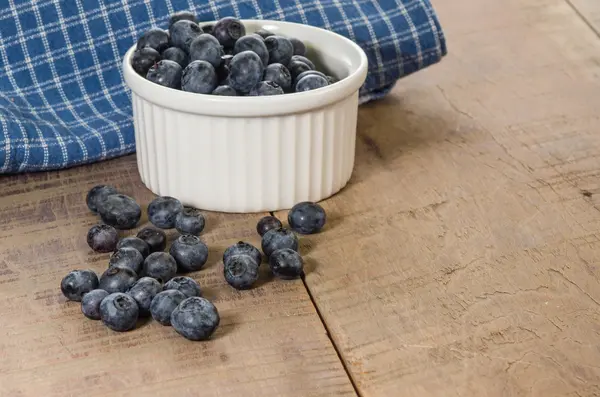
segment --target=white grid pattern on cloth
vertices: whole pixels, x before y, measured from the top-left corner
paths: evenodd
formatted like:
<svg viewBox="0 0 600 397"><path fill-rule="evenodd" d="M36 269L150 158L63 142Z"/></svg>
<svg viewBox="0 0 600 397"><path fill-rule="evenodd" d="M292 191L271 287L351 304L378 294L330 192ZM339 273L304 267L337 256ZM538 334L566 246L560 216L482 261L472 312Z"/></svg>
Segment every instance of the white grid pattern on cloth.
<svg viewBox="0 0 600 397"><path fill-rule="evenodd" d="M175 11L193 10L205 21L232 14L238 17L286 20L322 27L349 37L364 49L369 59L369 75L360 92L360 104L386 95L398 79L438 62L446 53L445 38L429 0L396 0L389 2L374 0L164 0L107 0L96 2L81 0L8 0L8 6L0 6L0 169L0 173L8 173L56 169L107 159L135 151L131 112L131 93L123 82L121 66L122 56L142 32L153 26L166 27L170 14Z"/></svg>

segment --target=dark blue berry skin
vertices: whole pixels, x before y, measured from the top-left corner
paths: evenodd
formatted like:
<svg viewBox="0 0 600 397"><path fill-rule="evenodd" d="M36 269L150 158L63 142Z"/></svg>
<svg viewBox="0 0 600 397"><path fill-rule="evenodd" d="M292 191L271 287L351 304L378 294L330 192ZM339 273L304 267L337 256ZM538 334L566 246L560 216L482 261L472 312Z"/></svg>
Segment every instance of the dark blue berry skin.
<svg viewBox="0 0 600 397"><path fill-rule="evenodd" d="M272 229L265 233L262 238L261 245L263 251L267 258L276 250L285 248L289 248L295 251L298 251L298 239L296 235L291 230L284 228L280 228L276 229Z"/></svg>
<svg viewBox="0 0 600 397"><path fill-rule="evenodd" d="M61 291L66 298L73 301L81 301L83 296L87 293L98 288L99 282L97 275L92 270L75 270L68 273L61 281Z"/></svg>
<svg viewBox="0 0 600 397"><path fill-rule="evenodd" d="M218 79L217 74L214 68L209 62L198 60L190 63L183 72L182 79L182 90L184 91L203 94L210 94L218 86Z"/></svg>
<svg viewBox="0 0 600 397"><path fill-rule="evenodd" d="M141 277L127 292L136 302L138 304L140 317L146 317L150 316L150 306L153 299L158 293L162 291L162 284L155 279L150 277Z"/></svg>
<svg viewBox="0 0 600 397"><path fill-rule="evenodd" d="M304 276L303 267L304 263L302 257L295 251L289 248L285 248L274 251L269 258L269 266L273 274L280 279L289 280Z"/></svg>
<svg viewBox="0 0 600 397"><path fill-rule="evenodd" d="M225 17L216 22L213 27L212 34L220 43L224 47L234 47L236 41L240 38L245 35L246 31L244 26L240 20L236 18L232 17Z"/></svg>
<svg viewBox="0 0 600 397"><path fill-rule="evenodd" d="M318 75L324 78L326 78L326 75L319 71L313 70L310 70L303 72L296 77L296 83L304 77L308 75Z"/></svg>
<svg viewBox="0 0 600 397"><path fill-rule="evenodd" d="M189 63L189 58L187 53L183 50L177 47L170 47L165 50L161 53L162 58L173 61L179 64L184 69Z"/></svg>
<svg viewBox="0 0 600 397"><path fill-rule="evenodd" d="M236 42L234 48L234 54L246 51L252 51L256 53L260 58L262 62L265 67L269 62L269 52L267 48L263 39L254 35L249 35L240 38Z"/></svg>
<svg viewBox="0 0 600 397"><path fill-rule="evenodd" d="M110 294L104 290L100 289L94 289L84 295L81 301L81 309L83 314L88 318L94 320L100 320L100 305L103 299L107 297Z"/></svg>
<svg viewBox="0 0 600 397"><path fill-rule="evenodd" d="M312 61L306 57L301 55L293 55L291 59L291 61L297 61L302 62L309 66L310 68L310 70L316 70L316 67Z"/></svg>
<svg viewBox="0 0 600 397"><path fill-rule="evenodd" d="M112 254L109 260L109 267L122 267L127 268L133 271L137 274L141 274L142 267L144 260L143 256L137 249L129 247L118 249Z"/></svg>
<svg viewBox="0 0 600 397"><path fill-rule="evenodd" d="M224 54L223 50L218 40L214 36L207 34L201 34L194 39L190 45L190 61L202 60L211 64L214 68L218 68L222 62L221 58Z"/></svg>
<svg viewBox="0 0 600 397"><path fill-rule="evenodd" d="M148 72L151 67L162 59L160 53L150 47L146 47L135 51L132 56L132 67L140 76L146 77Z"/></svg>
<svg viewBox="0 0 600 397"><path fill-rule="evenodd" d="M153 298L150 306L150 310L152 318L161 324L167 326L171 324L171 314L175 309L186 297L181 291L175 290L167 290L160 292Z"/></svg>
<svg viewBox="0 0 600 397"><path fill-rule="evenodd" d="M169 30L170 34L171 44L189 53L190 47L191 42L198 36L203 33L202 29L200 28L198 24L192 21L185 19L181 19L170 26Z"/></svg>
<svg viewBox="0 0 600 397"><path fill-rule="evenodd" d="M192 22L197 23L197 19L195 14L191 12L187 11L180 11L174 13L170 16L169 23L169 29L171 29L171 26L175 23L181 20L187 20Z"/></svg>
<svg viewBox="0 0 600 397"><path fill-rule="evenodd" d="M249 289L258 279L258 275L259 265L251 255L231 255L224 264L224 276L229 285L239 290Z"/></svg>
<svg viewBox="0 0 600 397"><path fill-rule="evenodd" d="M235 55L231 61L230 66L230 71L228 79L229 85L237 91L244 93L247 93L262 80L264 69L264 67L262 62L257 54L251 51L244 51Z"/></svg>
<svg viewBox="0 0 600 397"><path fill-rule="evenodd" d="M212 93L213 95L228 96L237 96L237 92L231 87L227 85L222 85L215 88L215 89Z"/></svg>
<svg viewBox="0 0 600 397"><path fill-rule="evenodd" d="M162 86L175 89L181 88L182 67L176 62L169 60L161 60L150 68L146 76L146 79Z"/></svg>
<svg viewBox="0 0 600 397"><path fill-rule="evenodd" d="M324 226L327 219L325 211L319 204L311 202L301 202L294 205L288 214L288 223L291 229L300 234L311 234L319 232Z"/></svg>
<svg viewBox="0 0 600 397"><path fill-rule="evenodd" d="M253 34L256 34L260 36L264 39L268 38L266 37L274 36L275 34L271 32L264 29L261 29L257 31Z"/></svg>
<svg viewBox="0 0 600 397"><path fill-rule="evenodd" d="M294 48L290 40L282 36L270 36L265 39L265 44L269 52L269 63L280 63L285 65L289 64L290 61L293 55Z"/></svg>
<svg viewBox="0 0 600 397"><path fill-rule="evenodd" d="M283 95L285 91L278 85L274 82L270 81L261 81L250 91L249 96L262 96Z"/></svg>
<svg viewBox="0 0 600 397"><path fill-rule="evenodd" d="M319 75L312 74L306 76L301 79L299 79L295 86L295 92L301 92L313 90L327 86L328 82L326 78Z"/></svg>
<svg viewBox="0 0 600 397"><path fill-rule="evenodd" d="M175 277L165 284L163 290L177 290L183 293L187 297L198 296L198 297L202 296L201 288L197 282L193 279L189 277L182 276Z"/></svg>
<svg viewBox="0 0 600 397"><path fill-rule="evenodd" d="M145 258L150 254L150 248L148 244L143 240L137 237L133 236L129 236L121 239L117 244L116 249L129 248L133 248L137 250L141 253L142 257Z"/></svg>
<svg viewBox="0 0 600 397"><path fill-rule="evenodd" d="M242 241L239 242L231 246L226 249L223 255L223 263L226 264L232 257L237 256L250 256L259 266L262 261L262 256L260 252L257 248L250 244Z"/></svg>
<svg viewBox="0 0 600 397"><path fill-rule="evenodd" d="M278 63L269 64L265 69L263 77L263 81L271 81L275 83L281 87L284 91L288 91L291 89L292 81L292 77L289 70L283 65Z"/></svg>
<svg viewBox="0 0 600 397"><path fill-rule="evenodd" d="M267 232L272 229L282 228L283 226L280 220L273 216L266 216L261 218L257 224L256 230L261 237Z"/></svg>
<svg viewBox="0 0 600 397"><path fill-rule="evenodd" d="M135 227L139 221L141 216L141 209L134 199L128 196L121 194L114 194L107 197L101 207L99 207L99 213L103 222L116 228L124 230L131 229Z"/></svg>
<svg viewBox="0 0 600 397"><path fill-rule="evenodd" d="M217 77L220 82L224 82L227 78L229 76L231 59L232 60L233 59L233 55L228 54L230 55L223 55L221 58L221 63L220 67L216 69L217 75ZM223 84L221 85L225 85L227 84Z"/></svg>
<svg viewBox="0 0 600 397"><path fill-rule="evenodd" d="M102 322L111 329L118 332L123 332L131 330L135 327L139 314L139 309L135 300L129 295L122 293L112 293L102 300L100 307L100 313Z"/></svg>
<svg viewBox="0 0 600 397"><path fill-rule="evenodd" d="M91 227L88 232L87 237L87 242L91 249L96 252L105 253L114 251L117 245L119 238L117 230L112 226L105 224L99 224Z"/></svg>
<svg viewBox="0 0 600 397"><path fill-rule="evenodd" d="M175 223L175 227L178 232L182 234L186 234L199 235L205 227L205 219L200 210L190 207L184 207L182 211L177 215Z"/></svg>
<svg viewBox="0 0 600 397"><path fill-rule="evenodd" d="M208 247L197 236L191 235L182 235L175 240L172 244L169 253L176 261L178 270L181 272L190 272L200 270L205 264L208 258Z"/></svg>
<svg viewBox="0 0 600 397"><path fill-rule="evenodd" d="M330 86L331 85L337 83L339 80L336 78L332 76L326 76L327 79Z"/></svg>
<svg viewBox="0 0 600 397"><path fill-rule="evenodd" d="M292 81L296 81L298 76L304 72L312 70L309 65L303 62L294 60L293 59L288 66L288 71L289 69L292 79Z"/></svg>
<svg viewBox="0 0 600 397"><path fill-rule="evenodd" d="M106 291L110 293L121 292L125 292L131 288L134 285L138 278L137 274L132 270L128 268L110 267L100 277L98 288Z"/></svg>
<svg viewBox="0 0 600 397"><path fill-rule="evenodd" d="M291 38L289 39L292 44L293 48L293 55L297 55L304 56L306 55L306 49L305 44L300 40L295 38Z"/></svg>
<svg viewBox="0 0 600 397"><path fill-rule="evenodd" d="M110 195L119 193L113 186L107 185L97 185L92 188L86 195L86 203L88 207L93 213L97 213L98 209L106 199Z"/></svg>
<svg viewBox="0 0 600 397"><path fill-rule="evenodd" d="M176 275L177 269L177 264L174 258L169 253L163 252L154 252L147 257L144 261L142 275L157 279L160 282L165 283Z"/></svg>
<svg viewBox="0 0 600 397"><path fill-rule="evenodd" d="M180 201L172 197L166 196L162 196L154 199L148 206L147 210L149 221L155 226L162 229L170 229L174 228L177 215L183 210L183 206Z"/></svg>
<svg viewBox="0 0 600 397"><path fill-rule="evenodd" d="M137 233L137 237L144 241L149 247L149 254L155 252L163 251L166 248L167 240L166 234L162 230L150 227L146 227Z"/></svg>
<svg viewBox="0 0 600 397"><path fill-rule="evenodd" d="M257 38L264 42L264 40L265 38L260 35L256 33L253 33L249 35Z"/></svg>
<svg viewBox="0 0 600 397"><path fill-rule="evenodd" d="M206 25L203 25L202 28L204 32L204 33L209 34L213 34L214 25L210 24Z"/></svg>
<svg viewBox="0 0 600 397"><path fill-rule="evenodd" d="M144 33L137 41L137 50L144 48L149 47L155 50L160 53L169 47L169 36L168 32L162 29L158 28L152 28Z"/></svg>
<svg viewBox="0 0 600 397"><path fill-rule="evenodd" d="M181 335L189 340L195 341L208 340L220 323L220 317L216 308L211 302L204 298L198 297L190 297L181 302L172 312L170 322L174 329Z"/></svg>

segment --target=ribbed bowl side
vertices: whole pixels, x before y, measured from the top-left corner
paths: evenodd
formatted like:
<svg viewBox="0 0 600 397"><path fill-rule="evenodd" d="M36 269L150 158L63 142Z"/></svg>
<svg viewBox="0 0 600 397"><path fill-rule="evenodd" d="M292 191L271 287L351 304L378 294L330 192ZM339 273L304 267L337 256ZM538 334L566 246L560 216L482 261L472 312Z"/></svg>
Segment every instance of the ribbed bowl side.
<svg viewBox="0 0 600 397"><path fill-rule="evenodd" d="M156 194L176 197L185 204L201 209L226 212L256 212L286 209L301 201L319 201L332 195L345 186L351 175L354 164L358 93L327 107L305 113L268 117L245 117L237 118L191 114L160 107L133 93L133 107L138 167L143 183Z"/></svg>

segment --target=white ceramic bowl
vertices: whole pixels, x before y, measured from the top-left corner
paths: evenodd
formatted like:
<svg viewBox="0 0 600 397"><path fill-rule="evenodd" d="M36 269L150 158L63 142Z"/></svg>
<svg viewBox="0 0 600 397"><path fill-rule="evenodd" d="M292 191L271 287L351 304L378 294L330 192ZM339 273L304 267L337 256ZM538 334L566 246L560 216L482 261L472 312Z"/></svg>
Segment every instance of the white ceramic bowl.
<svg viewBox="0 0 600 397"><path fill-rule="evenodd" d="M144 184L157 195L176 197L186 205L207 210L226 212L258 212L288 209L300 201L320 201L337 192L345 186L353 171L359 90L367 75L367 57L360 47L341 35L311 26L275 21L243 20L248 34L263 28L278 34L303 40L307 47L309 56L320 70L324 69L341 81L313 91L275 96L253 97L231 97L196 94L162 87L139 76L130 65L134 47L126 53L123 63L124 78L132 92L134 122L138 169Z"/></svg>

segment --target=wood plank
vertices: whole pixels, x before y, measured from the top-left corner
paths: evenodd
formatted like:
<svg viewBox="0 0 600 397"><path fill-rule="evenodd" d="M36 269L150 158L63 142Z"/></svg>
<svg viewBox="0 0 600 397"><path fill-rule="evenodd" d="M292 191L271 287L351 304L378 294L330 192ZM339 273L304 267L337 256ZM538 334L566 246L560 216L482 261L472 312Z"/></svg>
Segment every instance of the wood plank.
<svg viewBox="0 0 600 397"><path fill-rule="evenodd" d="M190 342L181 337L172 329L151 321L133 331L125 333L112 332L101 324L84 318L77 303L66 302L59 289L60 279L73 268L91 268L100 274L107 266L107 254L92 254L85 241L86 231L97 221L85 206L85 193L96 183L111 183L146 205L154 196L142 186L136 173L134 157L58 172L0 178L0 318L0 396L127 396L138 395L161 396L191 396L208 395L231 396L355 396L351 384L301 281L285 282L271 280L263 273L261 285L251 291L237 292L224 282L220 257L227 246L242 238L256 244L259 240L254 228L259 215L230 215L207 213L207 229L203 237L211 249L206 269L192 274L200 283L206 296L214 301L221 314L221 324L210 342Z"/></svg>
<svg viewBox="0 0 600 397"><path fill-rule="evenodd" d="M325 322L362 396L590 396L600 394L600 281L600 120L597 108L600 101L600 40L563 0L505 1L483 0L433 1L448 36L449 55L442 63L400 82L389 99L361 108L355 173L346 189L323 203L329 215L329 225L321 234L304 237L301 249L315 266L305 279Z"/></svg>
<svg viewBox="0 0 600 397"><path fill-rule="evenodd" d="M600 2L593 0L566 0L571 4L584 19L592 28L596 33L600 35Z"/></svg>

